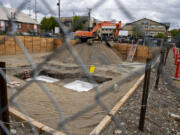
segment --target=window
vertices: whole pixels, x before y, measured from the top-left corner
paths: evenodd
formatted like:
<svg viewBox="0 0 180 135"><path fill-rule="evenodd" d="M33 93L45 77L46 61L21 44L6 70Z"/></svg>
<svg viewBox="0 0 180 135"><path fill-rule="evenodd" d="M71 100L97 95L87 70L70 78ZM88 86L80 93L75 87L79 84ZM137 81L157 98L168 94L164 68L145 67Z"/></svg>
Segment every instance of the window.
<svg viewBox="0 0 180 135"><path fill-rule="evenodd" d="M162 29L164 27L162 26L158 26L158 29Z"/></svg>
<svg viewBox="0 0 180 135"><path fill-rule="evenodd" d="M5 30L5 22L3 21L1 21L0 27L1 25L1 30Z"/></svg>
<svg viewBox="0 0 180 135"><path fill-rule="evenodd" d="M17 23L16 26L17 29L22 29L22 24L21 23Z"/></svg>
<svg viewBox="0 0 180 135"><path fill-rule="evenodd" d="M37 26L38 25L34 24L34 30L37 31Z"/></svg>
<svg viewBox="0 0 180 135"><path fill-rule="evenodd" d="M154 29L156 27L152 25L151 28L152 29Z"/></svg>
<svg viewBox="0 0 180 135"><path fill-rule="evenodd" d="M145 29L148 29L148 25L145 25Z"/></svg>
<svg viewBox="0 0 180 135"><path fill-rule="evenodd" d="M3 21L1 21L1 27L4 27L5 26L5 22Z"/></svg>
<svg viewBox="0 0 180 135"><path fill-rule="evenodd" d="M140 24L144 25L148 25L148 23L149 22L145 21Z"/></svg>
<svg viewBox="0 0 180 135"><path fill-rule="evenodd" d="M152 32L149 34L153 37L155 33L153 32Z"/></svg>

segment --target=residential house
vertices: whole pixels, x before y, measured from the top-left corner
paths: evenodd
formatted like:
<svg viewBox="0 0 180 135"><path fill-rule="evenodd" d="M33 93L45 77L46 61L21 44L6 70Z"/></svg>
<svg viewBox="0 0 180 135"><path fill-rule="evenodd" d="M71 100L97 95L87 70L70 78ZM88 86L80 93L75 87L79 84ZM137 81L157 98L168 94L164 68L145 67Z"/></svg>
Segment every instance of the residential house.
<svg viewBox="0 0 180 135"><path fill-rule="evenodd" d="M15 9L3 7L0 7L0 32L6 33L11 32L13 27L12 28L12 24L10 20L11 19L12 19L15 27L13 28L16 28L16 32L19 33L25 34L32 33L38 33L40 30L40 24L35 20L31 18L31 17L20 11L18 11Z"/></svg>
<svg viewBox="0 0 180 135"><path fill-rule="evenodd" d="M124 27L123 25L122 30L127 31L128 31L128 35L131 35L132 36L134 31L134 27L138 27L142 34L148 36L153 37L157 35L159 33L161 33L166 34L170 26L170 23L161 23L150 19L144 18L143 19L135 21L136 22L127 23Z"/></svg>

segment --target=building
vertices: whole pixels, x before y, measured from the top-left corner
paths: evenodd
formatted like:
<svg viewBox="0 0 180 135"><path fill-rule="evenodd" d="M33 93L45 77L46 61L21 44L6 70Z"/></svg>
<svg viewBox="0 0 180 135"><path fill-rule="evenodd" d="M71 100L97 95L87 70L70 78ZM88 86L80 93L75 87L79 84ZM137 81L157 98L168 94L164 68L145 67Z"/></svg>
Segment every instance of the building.
<svg viewBox="0 0 180 135"><path fill-rule="evenodd" d="M103 37L113 37L116 29L116 26L102 26L99 31L99 34Z"/></svg>
<svg viewBox="0 0 180 135"><path fill-rule="evenodd" d="M39 23L35 20L33 19L29 16L21 12L11 8L1 7L0 8L0 32L3 33L7 33L12 31L12 25L10 21L11 18L15 24L17 34L18 33L24 34L33 33L38 33L40 31L40 27Z"/></svg>
<svg viewBox="0 0 180 135"><path fill-rule="evenodd" d="M134 30L134 26L137 26L142 31L144 35L152 37L156 36L159 32L160 33L166 34L170 26L170 23L162 23L151 20L151 19L144 18L142 19L131 23L127 23L126 25L122 27L122 30L127 31L128 31L128 35L131 35L132 37Z"/></svg>
<svg viewBox="0 0 180 135"><path fill-rule="evenodd" d="M92 29L99 21L100 23L100 21L92 17L90 20L90 23L89 20L89 16L80 16L80 19L83 25L83 30L85 30ZM75 17L61 17L61 22L63 22L63 23L67 29L72 30L73 22L73 18Z"/></svg>

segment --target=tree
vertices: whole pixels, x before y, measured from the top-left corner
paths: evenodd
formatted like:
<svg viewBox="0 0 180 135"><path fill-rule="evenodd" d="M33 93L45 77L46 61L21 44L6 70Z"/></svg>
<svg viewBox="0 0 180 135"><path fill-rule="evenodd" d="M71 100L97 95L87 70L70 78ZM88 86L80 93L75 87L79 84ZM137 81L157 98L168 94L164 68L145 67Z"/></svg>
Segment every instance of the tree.
<svg viewBox="0 0 180 135"><path fill-rule="evenodd" d="M72 23L73 31L82 30L83 28L83 23L80 17L81 16L74 16L73 19Z"/></svg>
<svg viewBox="0 0 180 135"><path fill-rule="evenodd" d="M173 29L175 30L171 30L171 34L173 38L172 40L175 44L176 42L177 47L180 47L180 29Z"/></svg>
<svg viewBox="0 0 180 135"><path fill-rule="evenodd" d="M52 31L54 31L56 26L57 28L59 25L55 18L52 16L49 18L44 17L41 21L41 30L45 30L46 32L54 30Z"/></svg>
<svg viewBox="0 0 180 135"><path fill-rule="evenodd" d="M142 29L141 26L137 25L135 26L133 26L132 31L132 36L135 38L142 37L144 35L141 33Z"/></svg>
<svg viewBox="0 0 180 135"><path fill-rule="evenodd" d="M171 30L171 33L172 37L177 37L175 36L180 35L180 29L175 29Z"/></svg>
<svg viewBox="0 0 180 135"><path fill-rule="evenodd" d="M168 39L168 38L167 34L162 33L158 33L155 37L154 35L154 38L167 39Z"/></svg>

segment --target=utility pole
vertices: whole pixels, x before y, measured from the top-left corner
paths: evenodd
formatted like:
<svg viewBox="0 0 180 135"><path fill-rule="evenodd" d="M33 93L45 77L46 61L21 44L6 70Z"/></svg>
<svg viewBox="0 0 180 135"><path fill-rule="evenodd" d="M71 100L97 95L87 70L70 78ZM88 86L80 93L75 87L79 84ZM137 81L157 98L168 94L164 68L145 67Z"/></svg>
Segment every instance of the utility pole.
<svg viewBox="0 0 180 135"><path fill-rule="evenodd" d="M73 9L73 18L75 15L75 11Z"/></svg>
<svg viewBox="0 0 180 135"><path fill-rule="evenodd" d="M90 26L91 28L90 24L91 20L91 13L92 9L88 8L88 12L89 20L89 24L88 28L89 26L88 30L90 31Z"/></svg>
<svg viewBox="0 0 180 135"><path fill-rule="evenodd" d="M28 0L28 4L29 16L31 16L31 0Z"/></svg>
<svg viewBox="0 0 180 135"><path fill-rule="evenodd" d="M59 18L58 19L60 23L60 9L61 3L60 5L60 0L58 0L57 7L58 5L58 16ZM60 25L59 27L59 35L60 33Z"/></svg>
<svg viewBox="0 0 180 135"><path fill-rule="evenodd" d="M37 22L37 0L35 0L35 12L34 10L35 14L35 19Z"/></svg>

